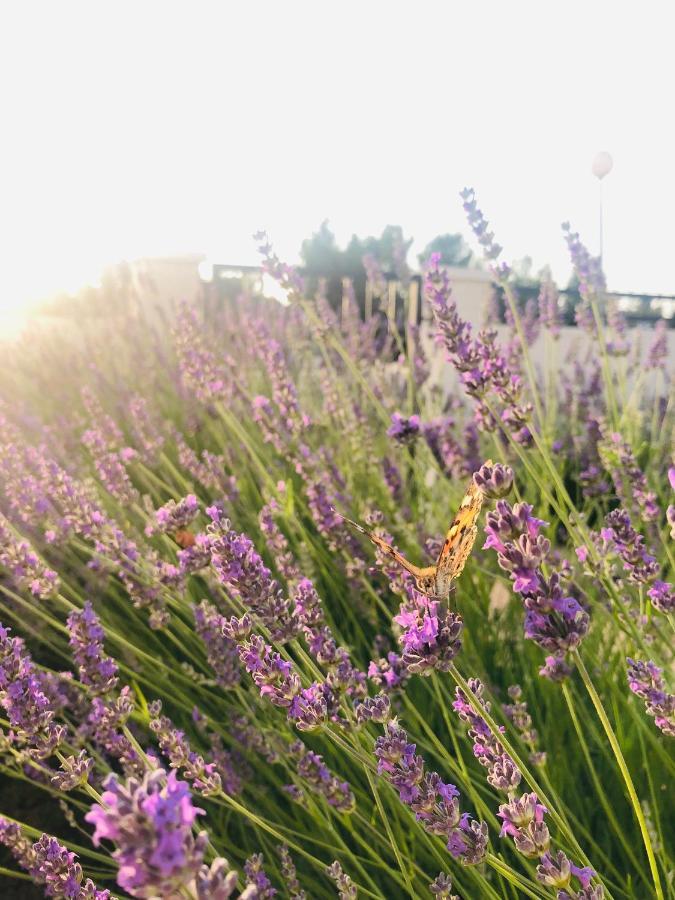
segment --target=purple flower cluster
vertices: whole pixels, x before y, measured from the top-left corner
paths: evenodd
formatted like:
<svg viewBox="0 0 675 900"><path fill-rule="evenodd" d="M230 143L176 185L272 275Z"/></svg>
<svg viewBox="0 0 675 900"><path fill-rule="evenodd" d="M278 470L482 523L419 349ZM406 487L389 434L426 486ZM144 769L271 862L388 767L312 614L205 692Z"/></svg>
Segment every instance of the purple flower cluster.
<svg viewBox="0 0 675 900"><path fill-rule="evenodd" d="M195 838L192 833L195 820L203 811L193 806L188 784L178 780L175 772L166 773L158 769L146 775L142 781L130 779L123 786L112 773L106 780L101 805L93 805L84 818L96 827L92 840L96 847L103 840L113 841L116 848L112 854L119 867L116 883L133 897L170 896L179 895L181 887L190 882L201 869L207 840L205 831Z"/></svg>
<svg viewBox="0 0 675 900"><path fill-rule="evenodd" d="M602 441L598 445L603 464L611 476L618 497L629 509L638 510L644 522L649 523L658 520L661 514L655 493L649 490L646 478L638 465L630 445L617 433L610 433L605 430Z"/></svg>
<svg viewBox="0 0 675 900"><path fill-rule="evenodd" d="M631 691L645 701L647 714L653 717L658 728L666 735L675 737L675 695L666 691L662 670L651 661L645 662L628 658L628 683Z"/></svg>
<svg viewBox="0 0 675 900"><path fill-rule="evenodd" d="M458 801L459 793L454 785L443 782L437 772L425 772L424 760L416 752L416 745L409 742L406 732L395 718L386 723L385 734L376 739L375 754L378 760L378 773L386 778L397 791L402 802L415 812L416 818L429 833L441 836L447 841L448 850L465 864L477 864L483 860L487 847L488 837L485 823L471 820L467 813L461 814Z"/></svg>
<svg viewBox="0 0 675 900"><path fill-rule="evenodd" d="M478 207L475 197L475 191L471 188L464 188L460 193L466 215L470 226L481 247L486 258L495 261L501 253L502 247L494 241L494 232L489 231L489 224L482 212Z"/></svg>
<svg viewBox="0 0 675 900"><path fill-rule="evenodd" d="M252 236L258 245L258 251L263 258L263 269L280 283L283 288L292 296L301 296L304 291L304 280L295 268L281 262L279 258L274 252L266 231L259 231Z"/></svg>
<svg viewBox="0 0 675 900"><path fill-rule="evenodd" d="M60 844L56 838L43 834L40 840L32 845L34 860L29 872L34 881L44 886L45 896L68 900L109 900L111 893L107 890L99 890L91 879L87 878L83 884L83 874L81 866L76 860L76 855Z"/></svg>
<svg viewBox="0 0 675 900"><path fill-rule="evenodd" d="M4 515L0 514L0 567L6 570L19 588L29 590L32 595L40 599L50 596L58 590L59 581L57 573L45 565L35 552L28 542L19 538Z"/></svg>
<svg viewBox="0 0 675 900"><path fill-rule="evenodd" d="M452 880L446 873L440 873L429 886L429 890L436 900L459 900L458 896L452 893Z"/></svg>
<svg viewBox="0 0 675 900"><path fill-rule="evenodd" d="M539 801L535 793L527 793L518 798L511 797L508 803L500 805L498 815L503 820L499 837L509 836L513 838L516 850L527 858L540 860L536 870L538 880L544 884L555 889L557 900L602 900L605 891L601 885L590 885L595 873L590 867L581 868L573 864L561 850L554 854L550 851L550 834L544 818L547 810ZM573 876L579 885L572 887Z"/></svg>
<svg viewBox="0 0 675 900"><path fill-rule="evenodd" d="M542 281L538 298L539 315L544 328L546 328L555 341L559 339L561 328L559 309L559 296L555 284L551 278L547 277Z"/></svg>
<svg viewBox="0 0 675 900"><path fill-rule="evenodd" d="M582 306L584 318L581 322L577 321L580 326L585 323L588 331L594 335L596 330L593 316L588 305L596 298L604 294L606 290L606 284L599 257L593 257L581 241L578 233L572 231L569 223L563 223L562 228L572 263L579 282L579 293L584 302Z"/></svg>
<svg viewBox="0 0 675 900"><path fill-rule="evenodd" d="M247 640L239 644L240 659L260 690L261 696L266 697L274 705L287 709L288 716L300 731L309 731L318 728L329 714L329 708L333 703L332 693L326 684L313 683L309 688L303 689L298 674L293 671L292 664L270 648L259 635L254 634Z"/></svg>
<svg viewBox="0 0 675 900"><path fill-rule="evenodd" d="M155 523L147 526L145 530L146 535L150 536L156 533L167 533L174 534L183 530L194 520L199 513L199 502L194 494L189 494L177 502L172 499L155 511Z"/></svg>
<svg viewBox="0 0 675 900"><path fill-rule="evenodd" d="M253 854L253 855L246 860L244 867L246 878L246 889L243 896L252 900L268 900L277 894L277 890L273 888L270 880L263 868L263 859L262 854Z"/></svg>
<svg viewBox="0 0 675 900"><path fill-rule="evenodd" d="M55 711L54 702L44 677L36 667L21 638L10 637L9 630L0 625L0 704L6 712L11 729L10 738L26 750L30 758L47 759L66 736L66 727L54 723Z"/></svg>
<svg viewBox="0 0 675 900"><path fill-rule="evenodd" d="M226 458L222 455L216 455L207 450L202 450L199 458L196 453L187 443L180 433L176 432L174 436L178 455L178 460L182 469L194 480L210 491L224 494L228 502L232 503L238 496L237 482L235 476L225 474Z"/></svg>
<svg viewBox="0 0 675 900"><path fill-rule="evenodd" d="M207 405L219 400L225 399L232 394L232 367L222 353L218 355L208 346L203 329L198 322L196 309L182 303L173 333L181 380L188 398L195 398L202 403Z"/></svg>
<svg viewBox="0 0 675 900"><path fill-rule="evenodd" d="M197 633L205 645L208 662L216 676L216 683L221 687L227 690L235 688L240 682L240 669L238 652L236 642L225 635L226 620L208 601L204 600L198 605L192 607Z"/></svg>
<svg viewBox="0 0 675 900"><path fill-rule="evenodd" d="M451 291L447 272L441 268L439 254L432 254L425 273L425 293L431 305L438 330L437 341L445 347L449 359L460 374L460 378L468 394L476 399L477 405L475 413L477 422L482 429L492 431L500 424L510 432L514 440L526 446L530 445L532 438L528 425L531 413L531 406L522 402L522 378L519 372L511 368L507 359L498 345L495 331L483 330L474 339L470 324L459 317L455 303L451 297ZM500 422L496 422L486 403L486 397L493 392L502 405Z"/></svg>
<svg viewBox="0 0 675 900"><path fill-rule="evenodd" d="M302 577L297 564L290 550L288 540L275 520L275 515L279 510L278 502L273 497L261 510L259 516L259 524L262 532L265 537L269 551L273 556L278 570L288 582L296 582ZM281 485L285 488L282 481Z"/></svg>
<svg viewBox="0 0 675 900"><path fill-rule="evenodd" d="M167 758L172 769L180 769L187 781L192 783L196 791L204 796L208 796L220 793L222 788L222 782L214 762L206 763L203 757L192 750L184 731L175 728L168 717L161 715L162 701L156 700L149 705L150 722L149 728L156 736L161 753Z"/></svg>
<svg viewBox="0 0 675 900"><path fill-rule="evenodd" d="M290 900L306 900L306 895L305 891L301 889L297 876L297 870L290 854L289 849L286 845L281 845L278 849L281 862L281 871L284 878L284 884L285 888L288 893Z"/></svg>
<svg viewBox="0 0 675 900"><path fill-rule="evenodd" d="M339 900L357 900L357 889L350 876L345 873L339 861L335 860L331 865L326 868L326 874L335 882L338 892Z"/></svg>
<svg viewBox="0 0 675 900"><path fill-rule="evenodd" d="M519 732L522 740L529 748L529 760L531 764L536 766L545 765L547 753L537 750L538 734L532 723L532 719L528 711L526 702L522 698L523 694L522 689L519 685L510 685L507 692L513 703L509 704L504 704L503 709L505 714Z"/></svg>
<svg viewBox="0 0 675 900"><path fill-rule="evenodd" d="M70 634L69 643L73 651L73 656L78 666L80 681L88 686L92 694L107 694L116 687L118 680L117 676L118 668L114 660L105 654L103 648L104 632L90 602L86 601L83 610L74 611L69 615L67 623Z"/></svg>
<svg viewBox="0 0 675 900"><path fill-rule="evenodd" d="M520 502L512 507L504 500L499 500L495 509L487 514L485 530L487 537L484 547L497 550L499 567L508 572L513 584L513 590L522 596L526 610L525 623L525 636L556 657L563 658L567 652L578 647L589 628L589 615L573 596L565 596L560 575L555 572L548 576L544 574L542 566L549 560L550 542L538 532L546 523L532 516L532 506Z"/></svg>
<svg viewBox="0 0 675 900"><path fill-rule="evenodd" d="M412 444L418 436L420 432L420 419L418 415L413 415L407 418L396 412L391 417L392 424L387 431L387 435L394 440L397 444L406 445Z"/></svg>
<svg viewBox="0 0 675 900"><path fill-rule="evenodd" d="M660 567L654 556L647 549L643 536L633 528L629 514L619 507L605 517L604 527L597 533L591 532L591 540L602 561L610 567L610 575L620 584L619 577L612 569L612 561L618 557L629 582L636 585L648 586L648 594L654 608L666 614L673 610L675 602L675 593L671 584L658 580ZM589 559L589 552L587 546L580 546L576 551L578 559L586 565L590 573L594 574L595 567Z"/></svg>
<svg viewBox="0 0 675 900"><path fill-rule="evenodd" d="M213 537L211 545L211 562L220 582L239 598L249 612L255 616L270 630L273 640L283 642L295 636L299 631L299 624L294 617L289 601L256 550L250 538L233 530L228 519L222 517L216 508L210 507L205 511L213 519L208 531Z"/></svg>
<svg viewBox="0 0 675 900"><path fill-rule="evenodd" d="M117 696L97 697L92 698L91 708L86 720L80 730L83 735L90 738L95 744L115 759L119 759L126 774L141 774L144 770L144 763L122 729L134 710L133 694L128 686L124 686Z"/></svg>
<svg viewBox="0 0 675 900"><path fill-rule="evenodd" d="M0 816L0 843L8 848L20 866L29 873L33 881L44 888L44 896L64 900L110 900L111 896L109 890L99 890L90 878L83 880L82 866L77 862L76 855L60 844L56 838L43 834L40 840L31 845L28 839L24 837L18 825Z"/></svg>
<svg viewBox="0 0 675 900"><path fill-rule="evenodd" d="M497 737L493 734L484 718L476 712L463 691L456 687L456 698L453 704L453 708L461 719L469 724L468 736L473 740L473 752L478 760L488 771L487 780L494 788L510 795L516 790L522 778L522 774ZM482 708L488 713L491 705L482 696L484 687L480 680L475 678L468 681L471 692Z"/></svg>
<svg viewBox="0 0 675 900"><path fill-rule="evenodd" d="M310 785L313 790L325 798L328 804L342 813L349 814L355 810L355 799L350 786L347 781L342 781L333 774L326 765L322 757L314 752L307 749L301 741L295 741L290 748L290 753L297 758L297 768L298 776Z"/></svg>
<svg viewBox="0 0 675 900"><path fill-rule="evenodd" d="M514 477L514 473L510 466L506 465L485 463L473 475L473 482L481 491L486 498L498 500L508 495L513 487Z"/></svg>
<svg viewBox="0 0 675 900"><path fill-rule="evenodd" d="M432 671L448 671L454 659L461 649L461 635L463 624L462 617L453 612L441 601L431 599L411 587L409 591L409 599L402 603L399 614L395 616L393 621L403 629L398 639L403 651L402 661L409 674L430 675Z"/></svg>

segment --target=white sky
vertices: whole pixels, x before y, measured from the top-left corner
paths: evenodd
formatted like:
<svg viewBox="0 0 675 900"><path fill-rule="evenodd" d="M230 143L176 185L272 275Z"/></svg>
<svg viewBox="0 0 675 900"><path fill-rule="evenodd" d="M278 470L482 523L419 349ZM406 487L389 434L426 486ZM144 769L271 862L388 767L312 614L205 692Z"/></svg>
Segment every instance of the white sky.
<svg viewBox="0 0 675 900"><path fill-rule="evenodd" d="M401 224L416 240L415 253L437 232L467 230L457 192L465 185L473 185L508 259L531 255L537 268L548 262L564 283L570 273L559 223L568 218L596 252L598 186L589 171L594 152L605 148L614 156L614 169L605 181L605 260L610 288L675 293L672 212L675 205L672 28L666 3L544 2L334 2L108 3L3 3L0 13L0 306L79 286L108 262L145 255L201 250L219 262L256 262L252 231L267 228L279 253L294 262L302 240L327 217L340 240L378 232L388 223Z"/></svg>

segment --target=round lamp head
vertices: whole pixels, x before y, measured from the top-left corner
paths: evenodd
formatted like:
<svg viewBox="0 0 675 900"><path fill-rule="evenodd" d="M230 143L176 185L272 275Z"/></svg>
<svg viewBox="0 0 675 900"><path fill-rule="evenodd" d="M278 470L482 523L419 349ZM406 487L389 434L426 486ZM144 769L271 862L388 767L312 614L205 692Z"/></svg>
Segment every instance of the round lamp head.
<svg viewBox="0 0 675 900"><path fill-rule="evenodd" d="M592 167L592 172L594 176L600 180L606 176L611 170L613 166L613 160L610 154L606 151L602 151L597 153L593 160Z"/></svg>

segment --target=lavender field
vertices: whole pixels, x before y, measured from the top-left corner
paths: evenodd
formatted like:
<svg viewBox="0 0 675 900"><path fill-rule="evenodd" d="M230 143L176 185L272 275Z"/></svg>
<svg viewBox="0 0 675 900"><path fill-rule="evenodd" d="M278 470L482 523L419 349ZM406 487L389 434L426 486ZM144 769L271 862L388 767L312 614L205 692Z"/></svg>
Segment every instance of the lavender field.
<svg viewBox="0 0 675 900"><path fill-rule="evenodd" d="M556 352L560 318L553 284L523 313L498 245L470 190L461 197L471 226L507 302L508 335L472 328L458 316L448 276L435 256L424 267L424 300L435 339L432 351L415 326L362 318L348 283L339 313L277 257L265 234L256 235L266 270L284 286L290 304L251 297L71 320L66 327L36 329L3 349L0 390L0 895L66 898L364 898L624 900L675 897L673 788L675 721L673 683L675 479L673 394L664 320L640 352L618 310L607 306L600 266L569 227L564 234L580 284L579 343L571 357ZM444 359L443 387L431 379L432 353ZM534 341L543 343L546 367L531 358ZM344 515L374 532L375 543L351 526Z"/></svg>

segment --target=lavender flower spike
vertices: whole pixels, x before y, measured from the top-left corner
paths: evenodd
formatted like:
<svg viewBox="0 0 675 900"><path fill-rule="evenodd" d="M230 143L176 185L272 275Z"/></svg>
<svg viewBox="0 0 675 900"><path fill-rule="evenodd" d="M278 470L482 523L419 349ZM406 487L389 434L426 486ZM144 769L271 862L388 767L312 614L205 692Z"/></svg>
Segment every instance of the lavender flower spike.
<svg viewBox="0 0 675 900"><path fill-rule="evenodd" d="M647 714L655 718L655 724L666 735L675 737L675 695L667 692L661 669L652 662L644 662L628 658L628 683L631 691L645 701Z"/></svg>
<svg viewBox="0 0 675 900"><path fill-rule="evenodd" d="M118 667L114 660L106 655L103 650L104 632L90 602L88 600L81 611L74 611L69 616L67 622L70 633L69 643L73 651L73 656L79 668L80 680L89 687L93 694L106 694L116 688Z"/></svg>
<svg viewBox="0 0 675 900"><path fill-rule="evenodd" d="M146 775L142 782L132 778L123 786L112 773L104 784L103 805L94 805L84 818L96 827L92 840L97 847L103 838L117 845L113 855L119 866L117 883L133 897L177 896L181 886L191 881L201 870L207 839L205 831L195 838L192 831L196 819L203 811L193 806L187 782L177 780L175 771L167 774L160 769Z"/></svg>

